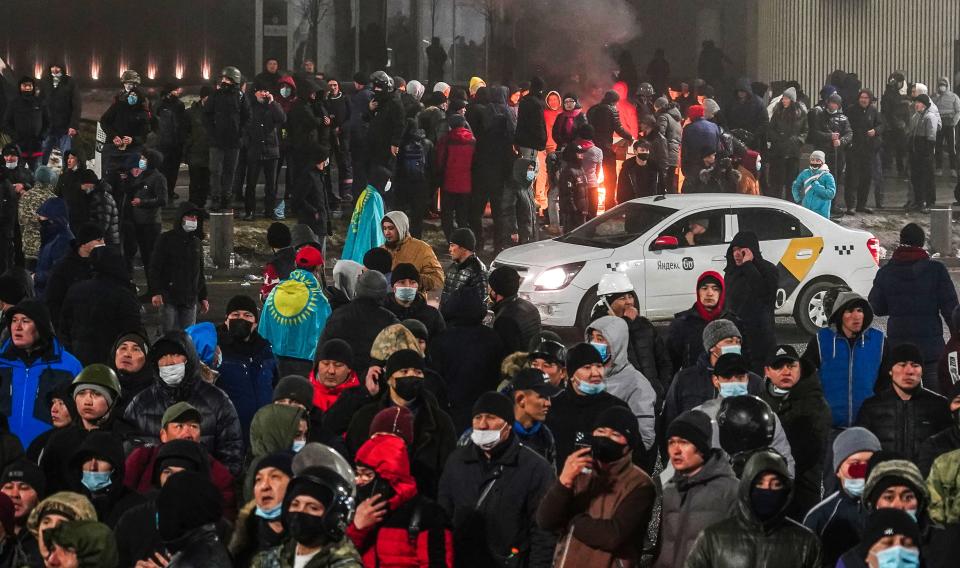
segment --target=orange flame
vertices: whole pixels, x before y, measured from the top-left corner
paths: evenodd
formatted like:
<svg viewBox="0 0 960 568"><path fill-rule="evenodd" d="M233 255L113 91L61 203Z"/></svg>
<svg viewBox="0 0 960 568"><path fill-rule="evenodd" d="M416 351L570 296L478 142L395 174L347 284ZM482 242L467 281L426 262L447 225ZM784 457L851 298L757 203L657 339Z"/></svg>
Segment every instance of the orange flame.
<svg viewBox="0 0 960 568"><path fill-rule="evenodd" d="M34 75L36 79L41 79L43 75L43 65L39 62L35 62L34 69Z"/></svg>
<svg viewBox="0 0 960 568"><path fill-rule="evenodd" d="M201 65L201 75L204 80L209 80L211 76L211 69L210 62L207 60L205 58Z"/></svg>
<svg viewBox="0 0 960 568"><path fill-rule="evenodd" d="M597 196L598 202L597 215L602 214L605 210L605 198L606 190L603 184L605 180L603 168L600 168L597 178L598 184Z"/></svg>
<svg viewBox="0 0 960 568"><path fill-rule="evenodd" d="M90 64L90 76L93 81L99 80L100 74L100 61L95 55L91 57Z"/></svg>
<svg viewBox="0 0 960 568"><path fill-rule="evenodd" d="M158 70L158 66L155 60L151 57L148 62L147 69L147 78L151 80L157 79L156 78Z"/></svg>
<svg viewBox="0 0 960 568"><path fill-rule="evenodd" d="M185 66L182 56L179 54L177 54L175 64L175 71L174 73L177 80L182 80L184 76Z"/></svg>

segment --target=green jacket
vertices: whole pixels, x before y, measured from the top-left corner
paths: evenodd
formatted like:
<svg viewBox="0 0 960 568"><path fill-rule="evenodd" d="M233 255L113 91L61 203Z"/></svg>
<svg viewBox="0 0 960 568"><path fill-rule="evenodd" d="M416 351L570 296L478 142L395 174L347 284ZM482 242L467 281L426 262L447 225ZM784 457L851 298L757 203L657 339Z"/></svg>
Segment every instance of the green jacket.
<svg viewBox="0 0 960 568"><path fill-rule="evenodd" d="M960 523L960 500L957 496L960 491L960 450L954 450L938 457L934 462L926 482L930 497L928 513L931 520L941 525Z"/></svg>
<svg viewBox="0 0 960 568"><path fill-rule="evenodd" d="M306 564L305 568L363 568L361 558L350 539L345 537L338 542L324 548ZM251 564L251 568L293 568L294 564L296 544L291 538L282 545L259 553L254 558Z"/></svg>

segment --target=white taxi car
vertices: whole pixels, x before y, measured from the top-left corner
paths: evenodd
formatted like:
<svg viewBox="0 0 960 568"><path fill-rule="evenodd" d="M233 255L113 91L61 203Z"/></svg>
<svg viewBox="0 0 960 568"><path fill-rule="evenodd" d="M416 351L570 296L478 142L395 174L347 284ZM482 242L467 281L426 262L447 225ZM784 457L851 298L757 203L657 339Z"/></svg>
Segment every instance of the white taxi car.
<svg viewBox="0 0 960 568"><path fill-rule="evenodd" d="M797 324L812 334L827 321L821 304L828 289L843 285L867 297L879 264L879 240L868 232L845 228L796 204L773 198L732 194L696 194L640 198L622 204L561 237L506 249L496 258L491 267L507 265L516 269L522 277L520 295L538 306L544 325L562 327L585 326L597 301L596 290L602 274L612 271L626 272L637 292L640 312L652 320L665 320L694 304L697 276L710 269L723 274L729 242L740 231L753 231L758 237L763 257L778 267L779 279L776 314L795 317ZM687 234L693 224L707 229L693 238Z"/></svg>

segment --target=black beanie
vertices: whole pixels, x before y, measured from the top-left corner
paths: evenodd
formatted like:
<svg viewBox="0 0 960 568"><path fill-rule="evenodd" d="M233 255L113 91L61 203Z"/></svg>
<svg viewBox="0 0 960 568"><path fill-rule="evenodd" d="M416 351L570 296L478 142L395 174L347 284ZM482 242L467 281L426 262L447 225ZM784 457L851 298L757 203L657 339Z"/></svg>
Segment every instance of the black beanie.
<svg viewBox="0 0 960 568"><path fill-rule="evenodd" d="M476 250L476 238L472 230L466 227L456 228L451 234L449 242L472 252Z"/></svg>
<svg viewBox="0 0 960 568"><path fill-rule="evenodd" d="M287 225L281 222L273 222L268 228L266 235L268 245L272 248L279 249L291 246L292 240L291 231Z"/></svg>
<svg viewBox="0 0 960 568"><path fill-rule="evenodd" d="M675 436L686 440L695 446L697 450L705 459L710 455L712 446L712 426L709 416L699 410L690 410L680 414L671 422L666 431L666 441Z"/></svg>
<svg viewBox="0 0 960 568"><path fill-rule="evenodd" d="M153 473L153 484L159 488L159 478L164 468L172 466L181 467L188 471L209 475L209 466L203 448L196 442L186 439L175 439L161 445L156 456Z"/></svg>
<svg viewBox="0 0 960 568"><path fill-rule="evenodd" d="M867 519L866 524L859 547L864 553L874 546L881 538L898 534L911 538L916 545L920 543L920 530L918 524L905 512L899 509L889 508L883 508L871 512Z"/></svg>
<svg viewBox="0 0 960 568"><path fill-rule="evenodd" d="M387 360L386 364L385 379L389 379L393 374L403 369L413 368L423 370L424 362L423 358L418 352L411 349L402 349L393 353Z"/></svg>
<svg viewBox="0 0 960 568"><path fill-rule="evenodd" d="M0 477L0 486L9 482L19 482L27 484L36 491L40 500L45 497L46 480L43 471L35 464L24 458L22 458L7 466Z"/></svg>
<svg viewBox="0 0 960 568"><path fill-rule="evenodd" d="M925 234L922 228L917 223L909 223L903 227L900 233L900 244L906 246L923 247L925 240Z"/></svg>
<svg viewBox="0 0 960 568"><path fill-rule="evenodd" d="M619 405L607 408L598 415L592 427L595 431L598 428L609 428L619 433L625 437L627 441L627 445L632 449L636 448L641 441L637 418L628 407Z"/></svg>
<svg viewBox="0 0 960 568"><path fill-rule="evenodd" d="M500 266L491 272L488 277L488 282L492 290L499 295L506 297L510 297L516 295L519 289L521 279L516 270L508 266Z"/></svg>
<svg viewBox="0 0 960 568"><path fill-rule="evenodd" d="M473 405L471 417L484 413L499 417L509 424L513 425L514 419L513 402L504 394L494 391L489 391L482 394Z"/></svg>
<svg viewBox="0 0 960 568"><path fill-rule="evenodd" d="M408 279L415 281L419 286L420 282L420 273L413 264L407 263L400 263L395 266L390 274L391 274L391 286L401 280Z"/></svg>
<svg viewBox="0 0 960 568"><path fill-rule="evenodd" d="M10 274L0 275L0 302L13 305L19 303L26 295L26 291L21 280Z"/></svg>
<svg viewBox="0 0 960 568"><path fill-rule="evenodd" d="M222 499L220 493L210 480L208 476L193 472L186 471L172 475L160 490L157 500L157 523L161 540L166 543L174 541L195 529L204 525L217 522L222 515Z"/></svg>
<svg viewBox="0 0 960 568"><path fill-rule="evenodd" d="M600 364L604 364L597 348L587 343L580 343L567 350L566 359L566 368L568 377L572 377L577 370L587 365L595 363Z"/></svg>
<svg viewBox="0 0 960 568"><path fill-rule="evenodd" d="M326 341L319 346L316 353L315 361L328 360L338 361L353 369L354 361L354 354L352 348L345 340L334 338Z"/></svg>
<svg viewBox="0 0 960 568"><path fill-rule="evenodd" d="M104 239L104 232L96 223L88 222L81 225L77 230L75 236L75 242L77 246L83 245L92 241Z"/></svg>
<svg viewBox="0 0 960 568"><path fill-rule="evenodd" d="M413 334L416 339L425 341L429 341L429 331L424 323L416 319L409 318L401 321L401 324L409 331Z"/></svg>
<svg viewBox="0 0 960 568"><path fill-rule="evenodd" d="M377 271L383 274L391 273L393 260L389 251L381 247L374 247L365 253L362 264L368 269Z"/></svg>
<svg viewBox="0 0 960 568"><path fill-rule="evenodd" d="M274 468L282 472L291 478L293 477L292 464L294 454L289 450L284 450L263 456L255 465L255 469L254 474L266 468Z"/></svg>
<svg viewBox="0 0 960 568"><path fill-rule="evenodd" d="M313 388L309 380L303 376L295 375L289 375L282 378L277 384L273 391L272 401L275 402L279 400L286 399L292 400L301 404L308 409L312 408L313 404Z"/></svg>
<svg viewBox="0 0 960 568"><path fill-rule="evenodd" d="M891 366L897 363L906 362L913 362L922 365L924 361L923 357L918 347L912 343L901 343L891 348L888 355L888 364Z"/></svg>
<svg viewBox="0 0 960 568"><path fill-rule="evenodd" d="M225 314L228 315L233 312L239 310L246 311L252 313L255 317L258 316L258 307L256 301L248 296L244 295L236 295L229 300L226 306Z"/></svg>

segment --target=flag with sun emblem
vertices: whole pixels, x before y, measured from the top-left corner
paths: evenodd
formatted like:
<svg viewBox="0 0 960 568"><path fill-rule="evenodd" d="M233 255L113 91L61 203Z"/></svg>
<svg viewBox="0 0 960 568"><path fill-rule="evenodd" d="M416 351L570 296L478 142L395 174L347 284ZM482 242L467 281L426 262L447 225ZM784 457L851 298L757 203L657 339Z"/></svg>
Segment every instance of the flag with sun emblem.
<svg viewBox="0 0 960 568"><path fill-rule="evenodd" d="M318 280L310 271L299 269L291 272L289 279L283 281L272 290L264 305L258 329L259 333L272 344L275 355L312 361L324 326L332 311L328 300L323 294Z"/></svg>
<svg viewBox="0 0 960 568"><path fill-rule="evenodd" d="M347 228L347 234L341 256L343 260L352 260L362 264L364 255L373 248L382 246L385 241L380 224L384 216L384 207L383 200L377 189L372 186L368 185L357 200L351 220Z"/></svg>

